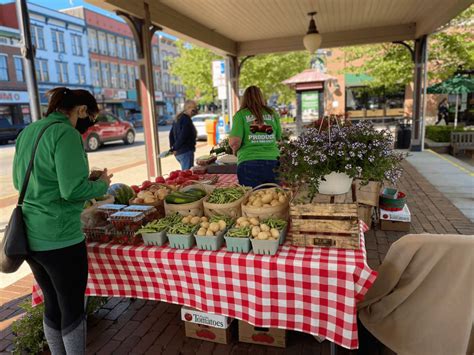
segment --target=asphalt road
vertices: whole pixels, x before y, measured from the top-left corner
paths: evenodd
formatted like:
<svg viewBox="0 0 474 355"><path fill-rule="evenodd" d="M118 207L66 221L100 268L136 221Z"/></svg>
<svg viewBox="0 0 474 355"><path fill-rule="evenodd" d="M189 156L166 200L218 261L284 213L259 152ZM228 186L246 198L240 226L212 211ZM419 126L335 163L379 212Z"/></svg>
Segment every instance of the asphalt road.
<svg viewBox="0 0 474 355"><path fill-rule="evenodd" d="M126 146L122 142L108 143L95 152L88 153L89 163L91 168L112 168L136 163L145 159L145 149L144 136L142 131L137 131L136 140L134 144L130 146ZM0 145L0 199L17 194L12 183L12 170L15 147L14 142L6 145ZM160 150L163 151L169 149L168 137L170 126L159 127L159 134Z"/></svg>

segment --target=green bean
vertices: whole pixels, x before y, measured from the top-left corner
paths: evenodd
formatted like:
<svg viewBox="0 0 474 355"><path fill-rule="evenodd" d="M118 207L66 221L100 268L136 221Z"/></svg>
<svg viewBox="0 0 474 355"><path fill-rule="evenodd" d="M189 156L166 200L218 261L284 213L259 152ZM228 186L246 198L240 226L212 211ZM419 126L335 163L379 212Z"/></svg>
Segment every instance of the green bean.
<svg viewBox="0 0 474 355"><path fill-rule="evenodd" d="M285 220L272 217L271 217L261 222L267 225L271 228L274 228L280 230L284 229L287 224L287 223Z"/></svg>
<svg viewBox="0 0 474 355"><path fill-rule="evenodd" d="M245 227L235 228L236 227L229 229L228 233L227 231L227 236L230 237L242 238L246 238L250 237L251 233L251 228L249 227Z"/></svg>
<svg viewBox="0 0 474 355"><path fill-rule="evenodd" d="M209 203L221 204L230 203L238 200L245 195L247 189L241 186L236 187L216 188L211 194L208 199Z"/></svg>

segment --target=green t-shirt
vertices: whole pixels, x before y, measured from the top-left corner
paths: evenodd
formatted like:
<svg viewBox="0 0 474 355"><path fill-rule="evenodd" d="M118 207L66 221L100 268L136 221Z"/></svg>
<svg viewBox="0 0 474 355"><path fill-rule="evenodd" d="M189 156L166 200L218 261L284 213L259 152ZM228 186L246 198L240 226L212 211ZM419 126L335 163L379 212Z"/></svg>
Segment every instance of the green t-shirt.
<svg viewBox="0 0 474 355"><path fill-rule="evenodd" d="M279 156L279 150L276 142L281 139L281 132L280 119L278 114L263 113L264 124L260 125L254 124L255 118L249 109L244 109L237 112L233 119L233 125L230 134L231 137L236 137L241 138L242 142L237 154L239 164L246 161L253 160L276 160Z"/></svg>

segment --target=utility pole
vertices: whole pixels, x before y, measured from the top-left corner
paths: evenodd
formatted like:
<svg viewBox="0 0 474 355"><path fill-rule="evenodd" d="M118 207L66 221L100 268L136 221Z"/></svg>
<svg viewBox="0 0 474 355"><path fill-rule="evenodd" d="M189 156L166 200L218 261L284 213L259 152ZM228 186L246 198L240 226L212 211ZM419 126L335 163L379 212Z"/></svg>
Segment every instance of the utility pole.
<svg viewBox="0 0 474 355"><path fill-rule="evenodd" d="M32 43L31 38L30 23L26 0L16 0L16 6L18 22L20 33L22 39L21 52L23 59L25 69L27 89L29 96L31 118L33 122L40 120L41 116L40 106L34 60L35 54L35 49Z"/></svg>

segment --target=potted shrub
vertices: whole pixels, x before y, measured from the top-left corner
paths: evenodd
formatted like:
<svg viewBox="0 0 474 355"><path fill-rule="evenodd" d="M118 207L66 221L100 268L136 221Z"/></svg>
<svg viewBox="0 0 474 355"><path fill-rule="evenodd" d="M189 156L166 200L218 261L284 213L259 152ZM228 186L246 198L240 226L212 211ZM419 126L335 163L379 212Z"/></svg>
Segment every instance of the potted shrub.
<svg viewBox="0 0 474 355"><path fill-rule="evenodd" d="M281 180L294 189L299 189L302 185L308 190L310 199L317 193L326 193L328 184L341 188L336 192L332 189L330 194L345 193L349 190L353 178L359 178L363 186L372 181L380 181L385 180L396 181L402 173L399 165L403 156L392 149L393 140L389 132L376 130L370 123L363 122L353 125L335 126L329 125L327 130L312 128L305 131L294 140L281 144L280 166L279 171Z"/></svg>

